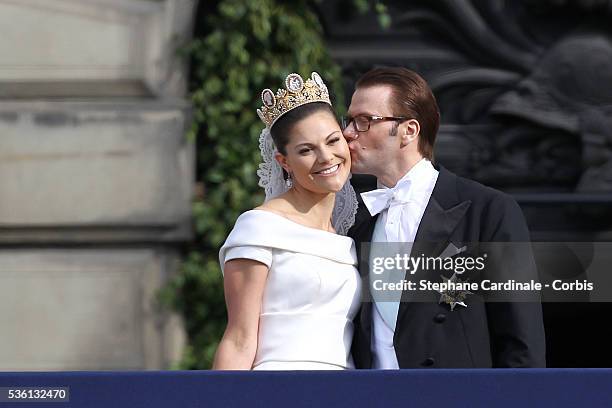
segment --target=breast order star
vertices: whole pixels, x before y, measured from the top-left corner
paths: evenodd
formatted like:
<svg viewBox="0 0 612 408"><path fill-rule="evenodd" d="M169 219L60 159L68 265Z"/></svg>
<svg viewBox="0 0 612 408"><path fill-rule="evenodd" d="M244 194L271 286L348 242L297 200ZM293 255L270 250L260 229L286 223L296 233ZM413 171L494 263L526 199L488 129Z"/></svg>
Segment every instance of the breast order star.
<svg viewBox="0 0 612 408"><path fill-rule="evenodd" d="M452 290L437 290L441 295L439 302L439 304L444 302L450 305L451 312L452 310L453 312L456 305L460 305L464 307L468 307L464 302L464 301L468 295L473 294L471 291L465 290ZM441 278L447 283L460 283L462 282L457 276L455 272L449 279L442 275L441 274Z"/></svg>

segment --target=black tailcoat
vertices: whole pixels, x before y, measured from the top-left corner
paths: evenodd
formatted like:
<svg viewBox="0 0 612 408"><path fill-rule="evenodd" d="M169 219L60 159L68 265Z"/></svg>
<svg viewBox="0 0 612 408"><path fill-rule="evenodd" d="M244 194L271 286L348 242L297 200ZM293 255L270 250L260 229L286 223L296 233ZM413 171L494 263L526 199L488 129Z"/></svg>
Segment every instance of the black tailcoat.
<svg viewBox="0 0 612 408"><path fill-rule="evenodd" d="M403 291L394 336L394 345L400 368L434 367L447 368L474 367L545 367L545 341L540 302L488 302L475 295L467 298L467 307L456 306L452 312L448 304L438 302L440 294L432 294L431 301L410 301L410 293ZM438 256L450 242L459 246L465 243L508 242L529 242L529 234L523 215L517 203L508 195L473 181L459 177L438 165L439 176L417 231L412 253L422 253L428 256ZM365 301L355 320L355 331L352 350L357 368L371 368L372 360L371 349L372 303ZM371 241L377 216L372 217L361 203L355 224L349 233L356 243L364 291L368 291L368 261L367 247L361 245ZM528 253L514 257L513 265L502 265L509 276L520 270L521 279L531 274L538 278L530 248Z"/></svg>

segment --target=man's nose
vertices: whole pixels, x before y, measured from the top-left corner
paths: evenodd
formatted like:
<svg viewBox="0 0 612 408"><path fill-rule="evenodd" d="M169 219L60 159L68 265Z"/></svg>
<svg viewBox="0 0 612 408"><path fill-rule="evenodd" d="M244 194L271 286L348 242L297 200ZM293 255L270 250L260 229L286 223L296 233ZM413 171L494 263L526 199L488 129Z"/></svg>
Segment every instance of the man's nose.
<svg viewBox="0 0 612 408"><path fill-rule="evenodd" d="M350 142L358 138L358 134L355 130L354 126L352 123L344 129L342 133L347 142Z"/></svg>

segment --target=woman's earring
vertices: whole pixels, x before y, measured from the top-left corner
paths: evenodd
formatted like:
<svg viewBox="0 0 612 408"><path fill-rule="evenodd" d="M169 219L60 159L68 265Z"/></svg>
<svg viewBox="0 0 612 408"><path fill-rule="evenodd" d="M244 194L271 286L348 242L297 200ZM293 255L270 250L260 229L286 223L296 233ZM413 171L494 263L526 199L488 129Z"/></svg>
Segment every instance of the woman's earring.
<svg viewBox="0 0 612 408"><path fill-rule="evenodd" d="M291 188L293 186L293 182L291 177L291 173L288 173L287 178L285 181L286 186L287 188Z"/></svg>

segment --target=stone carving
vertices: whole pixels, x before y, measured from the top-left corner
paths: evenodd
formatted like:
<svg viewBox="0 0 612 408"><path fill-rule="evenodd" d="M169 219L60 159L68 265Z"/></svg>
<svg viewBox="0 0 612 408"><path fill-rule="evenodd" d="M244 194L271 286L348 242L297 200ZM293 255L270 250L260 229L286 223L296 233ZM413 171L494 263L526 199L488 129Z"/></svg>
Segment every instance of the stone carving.
<svg viewBox="0 0 612 408"><path fill-rule="evenodd" d="M395 21L388 39L402 37L407 49L405 62L397 52L393 59L378 58L377 63L407 66L424 74L434 89L443 114L443 125L440 132L438 158L461 173L502 188L549 188L554 191L599 192L612 190L612 24L612 0L519 0L511 2L496 0L412 0L409 4L389 2ZM457 156L457 147L443 147L451 140L461 140L462 157ZM356 76L366 70L345 61L345 67ZM371 60L361 64L371 68Z"/></svg>

